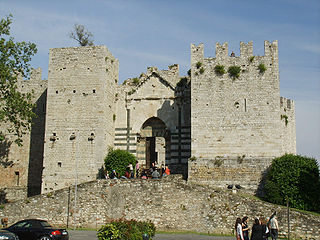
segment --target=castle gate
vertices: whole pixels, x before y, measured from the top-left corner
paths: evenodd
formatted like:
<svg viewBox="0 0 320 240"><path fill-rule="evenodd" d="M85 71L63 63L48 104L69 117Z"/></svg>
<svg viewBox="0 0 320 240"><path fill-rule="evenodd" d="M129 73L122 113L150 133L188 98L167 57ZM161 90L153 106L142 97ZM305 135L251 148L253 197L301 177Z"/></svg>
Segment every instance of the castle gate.
<svg viewBox="0 0 320 240"><path fill-rule="evenodd" d="M140 134L138 138L137 145L137 153L138 151L137 157L142 166L146 168L150 168L154 162L158 166L165 165L170 157L170 132L167 128L164 122L160 119L156 117L151 117L144 122L141 128Z"/></svg>

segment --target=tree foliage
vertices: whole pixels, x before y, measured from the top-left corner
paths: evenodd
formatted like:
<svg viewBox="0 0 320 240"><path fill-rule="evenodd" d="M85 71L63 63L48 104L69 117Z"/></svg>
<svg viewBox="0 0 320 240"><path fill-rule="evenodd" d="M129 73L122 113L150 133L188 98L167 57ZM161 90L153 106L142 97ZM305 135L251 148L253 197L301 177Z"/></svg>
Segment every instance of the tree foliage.
<svg viewBox="0 0 320 240"><path fill-rule="evenodd" d="M35 43L19 42L15 42L12 36L10 38L10 25L12 22L12 15L0 20L0 125L5 126L7 131L10 135L14 135L14 142L22 146L22 136L28 129L29 131L32 120L35 115L32 110L34 106L32 102L32 93L26 93L26 94L19 92L17 85L17 77L20 75L26 78L29 76L30 70L30 64L31 58L37 51ZM5 141L6 132L0 130L0 141L1 143Z"/></svg>
<svg viewBox="0 0 320 240"><path fill-rule="evenodd" d="M131 163L134 167L136 163L136 159L135 156L127 151L118 149L115 150L111 149L110 150L105 159L105 166L107 171L111 172L112 170L116 170L117 173L121 176L123 176L124 175L127 168L130 163Z"/></svg>
<svg viewBox="0 0 320 240"><path fill-rule="evenodd" d="M287 154L284 156L274 159L267 175L265 188L267 200L273 203L285 205L288 197L290 207L306 210L320 212L320 188L319 167L317 162L315 159L297 155Z"/></svg>
<svg viewBox="0 0 320 240"><path fill-rule="evenodd" d="M69 37L77 41L78 42L80 46L93 46L93 34L87 30L86 30L84 26L79 24L75 24L74 27L74 29L71 33L70 31Z"/></svg>

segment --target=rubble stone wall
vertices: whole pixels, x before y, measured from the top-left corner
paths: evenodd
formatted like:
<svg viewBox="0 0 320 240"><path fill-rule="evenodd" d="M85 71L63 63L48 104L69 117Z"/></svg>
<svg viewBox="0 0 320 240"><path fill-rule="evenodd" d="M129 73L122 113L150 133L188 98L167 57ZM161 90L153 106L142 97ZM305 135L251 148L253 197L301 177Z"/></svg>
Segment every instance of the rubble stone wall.
<svg viewBox="0 0 320 240"><path fill-rule="evenodd" d="M174 230L204 232L205 233L234 234L234 224L237 217L249 216L249 224L251 226L255 217L269 217L275 210L277 213L281 236L287 236L287 208L264 202L244 193L240 190L235 193L230 190L224 190L188 183L177 176L171 176L158 180L143 180L139 179L127 180L100 180L78 185L76 195L74 185L70 190L67 188L7 204L0 208L0 218L8 217L9 224L24 218L40 218L45 219L55 225L74 227L93 228L97 229L108 221L119 218L142 220L150 220L155 223L157 230ZM290 210L290 237L297 239L320 239L320 216L316 215ZM68 195L70 200L68 205Z"/></svg>

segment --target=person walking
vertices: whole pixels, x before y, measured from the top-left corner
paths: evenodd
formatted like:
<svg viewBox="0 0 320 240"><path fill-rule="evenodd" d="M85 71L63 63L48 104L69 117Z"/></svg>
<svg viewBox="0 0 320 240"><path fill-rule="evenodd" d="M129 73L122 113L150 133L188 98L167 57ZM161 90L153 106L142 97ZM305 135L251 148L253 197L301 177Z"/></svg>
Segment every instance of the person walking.
<svg viewBox="0 0 320 240"><path fill-rule="evenodd" d="M250 240L260 240L264 239L262 238L263 234L262 236L263 231L262 226L260 223L259 219L256 218L254 221L254 223L252 227L251 237Z"/></svg>
<svg viewBox="0 0 320 240"><path fill-rule="evenodd" d="M278 231L279 229L278 224L277 217L275 214L270 220L270 233L272 240L276 240L278 237Z"/></svg>
<svg viewBox="0 0 320 240"><path fill-rule="evenodd" d="M258 220L260 220L260 223L262 227L262 238L263 240L268 239L269 234L269 230L268 228L266 219L263 217L262 217Z"/></svg>
<svg viewBox="0 0 320 240"><path fill-rule="evenodd" d="M241 218L237 218L236 221L235 225L236 237L237 240L244 240L242 227L242 223Z"/></svg>
<svg viewBox="0 0 320 240"><path fill-rule="evenodd" d="M249 219L246 215L244 218L243 216L242 223L242 227L244 240L249 240L249 232L248 221Z"/></svg>

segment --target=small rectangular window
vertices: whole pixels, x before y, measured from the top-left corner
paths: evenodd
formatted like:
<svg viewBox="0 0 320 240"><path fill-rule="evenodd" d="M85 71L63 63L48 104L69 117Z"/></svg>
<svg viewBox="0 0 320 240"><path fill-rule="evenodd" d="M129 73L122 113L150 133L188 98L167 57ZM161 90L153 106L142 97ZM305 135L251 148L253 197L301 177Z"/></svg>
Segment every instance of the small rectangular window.
<svg viewBox="0 0 320 240"><path fill-rule="evenodd" d="M60 162L58 162L58 166L61 167L62 165L62 163Z"/></svg>
<svg viewBox="0 0 320 240"><path fill-rule="evenodd" d="M19 182L20 178L19 180L20 175L19 177L19 172L17 171L15 171L15 178L16 186L19 186Z"/></svg>
<svg viewBox="0 0 320 240"><path fill-rule="evenodd" d="M93 93L96 93L96 91L97 90L93 89Z"/></svg>

